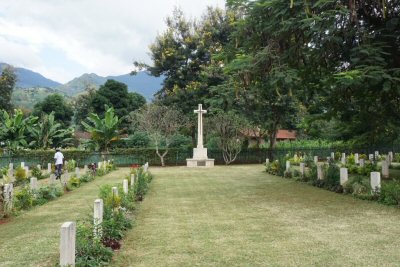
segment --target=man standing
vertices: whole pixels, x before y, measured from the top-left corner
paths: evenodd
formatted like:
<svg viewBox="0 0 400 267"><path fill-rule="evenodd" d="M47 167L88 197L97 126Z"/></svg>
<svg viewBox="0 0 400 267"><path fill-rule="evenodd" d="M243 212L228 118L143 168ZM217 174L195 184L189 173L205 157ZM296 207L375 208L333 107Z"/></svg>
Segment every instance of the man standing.
<svg viewBox="0 0 400 267"><path fill-rule="evenodd" d="M63 162L64 157L59 148L57 148L54 156L55 162L56 172L55 170L56 179L60 179L61 178Z"/></svg>

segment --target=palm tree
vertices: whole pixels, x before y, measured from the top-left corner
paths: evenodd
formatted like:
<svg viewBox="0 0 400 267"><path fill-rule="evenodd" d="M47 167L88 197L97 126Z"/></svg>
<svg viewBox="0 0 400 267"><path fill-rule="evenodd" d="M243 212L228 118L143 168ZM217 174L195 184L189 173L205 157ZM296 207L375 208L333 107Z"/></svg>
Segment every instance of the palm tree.
<svg viewBox="0 0 400 267"><path fill-rule="evenodd" d="M57 146L64 145L72 141L71 137L73 132L73 128L62 129L62 125L60 123L56 122L54 116L54 111L49 114L43 113L40 122L31 128L31 136L33 140L30 144L31 147L46 149L52 146Z"/></svg>
<svg viewBox="0 0 400 267"><path fill-rule="evenodd" d="M112 142L119 139L119 133L118 128L121 123L122 119L120 119L116 116L114 112L114 108L108 108L103 119L100 118L97 114L91 113L87 119L91 124L91 125L83 121L81 122L85 129L87 131L91 133L91 140L103 151L109 152L109 147Z"/></svg>

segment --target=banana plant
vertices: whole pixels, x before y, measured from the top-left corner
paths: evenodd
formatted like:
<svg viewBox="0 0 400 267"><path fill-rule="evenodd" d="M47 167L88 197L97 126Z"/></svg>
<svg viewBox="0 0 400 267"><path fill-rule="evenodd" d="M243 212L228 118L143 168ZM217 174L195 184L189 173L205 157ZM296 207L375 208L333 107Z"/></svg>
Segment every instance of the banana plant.
<svg viewBox="0 0 400 267"><path fill-rule="evenodd" d="M119 140L120 133L118 129L119 125L121 124L122 118L120 119L115 115L114 108L110 107L112 108L107 108L104 118L100 118L97 114L91 113L87 119L89 123L82 121L82 125L84 126L85 130L91 133L91 140L103 151L108 152L110 144L115 141Z"/></svg>
<svg viewBox="0 0 400 267"><path fill-rule="evenodd" d="M43 113L41 118L39 122L30 128L30 131L32 140L29 145L34 148L46 149L55 146L62 146L71 143L72 139L73 128L63 129L61 124L55 121L54 112L52 112L49 114Z"/></svg>
<svg viewBox="0 0 400 267"><path fill-rule="evenodd" d="M12 152L18 149L24 148L28 147L27 138L27 133L38 119L37 117L31 116L24 118L23 114L21 110L17 109L12 115L5 111L0 111L0 118L1 122L0 127L0 138L4 143L7 148Z"/></svg>

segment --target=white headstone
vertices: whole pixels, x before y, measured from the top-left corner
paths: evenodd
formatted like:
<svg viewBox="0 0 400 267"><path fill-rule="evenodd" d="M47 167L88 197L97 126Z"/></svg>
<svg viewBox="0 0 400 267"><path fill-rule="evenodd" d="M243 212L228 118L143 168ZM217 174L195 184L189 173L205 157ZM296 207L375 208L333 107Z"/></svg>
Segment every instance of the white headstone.
<svg viewBox="0 0 400 267"><path fill-rule="evenodd" d="M373 154L369 154L369 160L372 161L374 160L374 155Z"/></svg>
<svg viewBox="0 0 400 267"><path fill-rule="evenodd" d="M306 163L302 162L300 164L300 172L302 176L303 177L305 173L305 164Z"/></svg>
<svg viewBox="0 0 400 267"><path fill-rule="evenodd" d="M346 168L340 168L340 184L343 185L348 181L348 169Z"/></svg>
<svg viewBox="0 0 400 267"><path fill-rule="evenodd" d="M29 167L27 166L25 166L25 169L26 177L29 177Z"/></svg>
<svg viewBox="0 0 400 267"><path fill-rule="evenodd" d="M382 177L385 179L389 178L389 164L387 160L383 160L381 164L382 164L381 169L382 167Z"/></svg>
<svg viewBox="0 0 400 267"><path fill-rule="evenodd" d="M360 154L356 153L355 152L354 157L355 164L359 164L359 155Z"/></svg>
<svg viewBox="0 0 400 267"><path fill-rule="evenodd" d="M118 188L116 187L112 187L112 193L114 196L118 196Z"/></svg>
<svg viewBox="0 0 400 267"><path fill-rule="evenodd" d="M25 162L21 162L21 168L25 168Z"/></svg>
<svg viewBox="0 0 400 267"><path fill-rule="evenodd" d="M13 184L11 183L10 184L6 184L4 185L4 189L3 198L4 196L5 209L11 211L13 207Z"/></svg>
<svg viewBox="0 0 400 267"><path fill-rule="evenodd" d="M41 165L37 164L39 165L36 166L38 170L41 170Z"/></svg>
<svg viewBox="0 0 400 267"><path fill-rule="evenodd" d="M318 180L322 180L324 179L323 170L323 164L317 164L317 176Z"/></svg>
<svg viewBox="0 0 400 267"><path fill-rule="evenodd" d="M265 161L266 165L269 165L270 161L269 162L269 158L266 158L266 163Z"/></svg>
<svg viewBox="0 0 400 267"><path fill-rule="evenodd" d="M84 173L87 173L88 169L88 165L84 165Z"/></svg>
<svg viewBox="0 0 400 267"><path fill-rule="evenodd" d="M342 153L341 162L344 166L346 163L346 153Z"/></svg>
<svg viewBox="0 0 400 267"><path fill-rule="evenodd" d="M123 182L123 192L126 194L128 194L129 187L129 183L128 179L124 179Z"/></svg>
<svg viewBox="0 0 400 267"><path fill-rule="evenodd" d="M79 179L80 175L80 171L79 167L76 167L75 169L75 173L76 177L78 177Z"/></svg>
<svg viewBox="0 0 400 267"><path fill-rule="evenodd" d="M365 167L365 159L360 159L359 161L360 167Z"/></svg>
<svg viewBox="0 0 400 267"><path fill-rule="evenodd" d="M334 162L335 159L335 153L333 152L331 152L331 157Z"/></svg>
<svg viewBox="0 0 400 267"><path fill-rule="evenodd" d="M30 189L33 190L37 190L37 179L36 177L32 177L31 179L30 177Z"/></svg>
<svg viewBox="0 0 400 267"><path fill-rule="evenodd" d="M375 154L375 159L378 160L379 155L379 151L375 151L374 156Z"/></svg>
<svg viewBox="0 0 400 267"><path fill-rule="evenodd" d="M102 167L102 162L98 162L98 169L101 169Z"/></svg>
<svg viewBox="0 0 400 267"><path fill-rule="evenodd" d="M388 154L389 161L390 165L393 161L394 157L393 158L393 153L391 150Z"/></svg>
<svg viewBox="0 0 400 267"><path fill-rule="evenodd" d="M55 174L53 173L51 173L50 176L49 180L50 178L50 184L54 184L56 180Z"/></svg>
<svg viewBox="0 0 400 267"><path fill-rule="evenodd" d="M381 183L381 176L380 172L371 172L370 175L370 179L371 187L373 192L378 191L378 192L380 191Z"/></svg>
<svg viewBox="0 0 400 267"><path fill-rule="evenodd" d="M290 161L286 161L286 171L289 171L290 169Z"/></svg>
<svg viewBox="0 0 400 267"><path fill-rule="evenodd" d="M132 173L130 179L131 177L131 188L133 188L135 183L135 175L133 174Z"/></svg>
<svg viewBox="0 0 400 267"><path fill-rule="evenodd" d="M103 221L103 210L104 208L103 203L103 199L96 199L94 202L94 217L93 215L94 221L94 233L95 237L100 238L101 238L102 234L101 224Z"/></svg>
<svg viewBox="0 0 400 267"><path fill-rule="evenodd" d="M48 163L47 166L47 173L50 174L52 172L51 163Z"/></svg>
<svg viewBox="0 0 400 267"><path fill-rule="evenodd" d="M314 163L317 164L318 162L318 156L314 156Z"/></svg>
<svg viewBox="0 0 400 267"><path fill-rule="evenodd" d="M14 174L13 163L9 163L9 166L7 175L11 180L11 178Z"/></svg>
<svg viewBox="0 0 400 267"><path fill-rule="evenodd" d="M70 266L75 266L75 248L76 230L76 226L74 222L66 222L62 224L61 228L60 249L60 265L61 267Z"/></svg>

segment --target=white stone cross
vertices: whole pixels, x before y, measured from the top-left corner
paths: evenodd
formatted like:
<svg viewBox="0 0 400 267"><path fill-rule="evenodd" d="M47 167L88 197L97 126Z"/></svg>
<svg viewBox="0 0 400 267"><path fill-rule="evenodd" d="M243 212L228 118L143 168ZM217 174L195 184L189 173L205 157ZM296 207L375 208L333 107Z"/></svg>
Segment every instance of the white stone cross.
<svg viewBox="0 0 400 267"><path fill-rule="evenodd" d="M207 112L207 110L203 110L202 108L202 104L198 104L198 110L194 110L194 113L198 113L198 137L197 148L203 148L203 127L202 114L208 113Z"/></svg>

